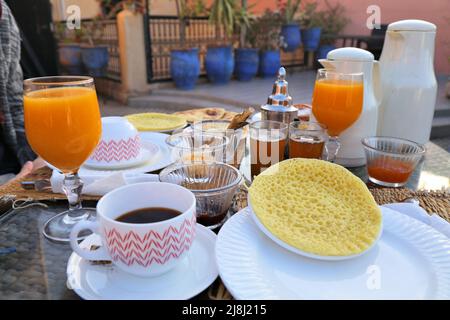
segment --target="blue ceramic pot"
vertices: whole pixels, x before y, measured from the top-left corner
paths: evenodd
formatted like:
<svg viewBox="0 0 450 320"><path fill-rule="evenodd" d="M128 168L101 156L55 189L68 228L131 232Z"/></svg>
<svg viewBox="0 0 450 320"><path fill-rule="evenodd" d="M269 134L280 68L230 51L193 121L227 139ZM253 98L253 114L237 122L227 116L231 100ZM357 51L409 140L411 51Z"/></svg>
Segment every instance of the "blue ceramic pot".
<svg viewBox="0 0 450 320"><path fill-rule="evenodd" d="M292 52L294 51L300 46L301 42L301 35L300 28L298 24L287 24L282 26L281 33L283 37L283 41L285 42L287 46L282 49L287 52Z"/></svg>
<svg viewBox="0 0 450 320"><path fill-rule="evenodd" d="M305 50L310 51L314 51L318 49L320 41L321 32L321 28L319 27L316 27L304 30L301 31L303 44Z"/></svg>
<svg viewBox="0 0 450 320"><path fill-rule="evenodd" d="M171 50L171 57L170 68L171 76L174 81L177 88L185 90L191 90L195 87L200 71L200 64L198 54L199 51L198 48L194 48L186 50Z"/></svg>
<svg viewBox="0 0 450 320"><path fill-rule="evenodd" d="M248 48L239 48L241 49L236 49L235 54L235 72L236 78L240 81L250 81L257 74L258 70L259 62L259 58L258 49Z"/></svg>
<svg viewBox="0 0 450 320"><path fill-rule="evenodd" d="M80 45L76 44L64 44L59 46L58 54L59 56L59 63L63 70L63 72L67 73L71 75L79 75L83 73L83 70L81 58L81 50Z"/></svg>
<svg viewBox="0 0 450 320"><path fill-rule="evenodd" d="M106 71L109 59L108 46L97 46L89 47L91 46L81 47L81 53L83 64L88 74L94 77L102 77L106 75Z"/></svg>
<svg viewBox="0 0 450 320"><path fill-rule="evenodd" d="M265 51L261 52L260 57L260 64L259 71L261 76L264 77L272 77L276 76L281 65L280 55L280 51L278 50L267 50L269 51Z"/></svg>
<svg viewBox="0 0 450 320"><path fill-rule="evenodd" d="M228 83L231 78L234 69L234 65L233 48L230 46L223 46L219 47L209 47L205 59L205 67L208 78L212 83L217 84L224 84Z"/></svg>

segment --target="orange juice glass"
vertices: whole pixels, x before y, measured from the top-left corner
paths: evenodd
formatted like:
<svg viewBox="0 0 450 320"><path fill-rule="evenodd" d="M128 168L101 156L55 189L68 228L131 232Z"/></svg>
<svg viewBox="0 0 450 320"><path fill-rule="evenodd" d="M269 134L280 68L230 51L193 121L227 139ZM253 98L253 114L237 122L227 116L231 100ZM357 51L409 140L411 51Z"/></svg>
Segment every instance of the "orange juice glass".
<svg viewBox="0 0 450 320"><path fill-rule="evenodd" d="M95 149L100 139L101 133L101 120L98 102L93 79L89 77L82 77L62 76L60 77L47 77L24 80L24 113L26 136L31 147L41 158L64 174L63 189L69 200L69 210L50 219L44 226L44 235L51 240L63 242L69 241L69 234L74 223L80 220L91 218L93 210L81 207L80 195L83 184L77 173L80 167Z"/></svg>
<svg viewBox="0 0 450 320"><path fill-rule="evenodd" d="M317 121L326 125L328 133L330 137L326 146L328 161L334 161L340 146L338 136L346 129L356 122L362 111L364 90L362 73L353 73L349 74L332 71L324 69L319 69L317 75L313 94L312 105L312 112Z"/></svg>

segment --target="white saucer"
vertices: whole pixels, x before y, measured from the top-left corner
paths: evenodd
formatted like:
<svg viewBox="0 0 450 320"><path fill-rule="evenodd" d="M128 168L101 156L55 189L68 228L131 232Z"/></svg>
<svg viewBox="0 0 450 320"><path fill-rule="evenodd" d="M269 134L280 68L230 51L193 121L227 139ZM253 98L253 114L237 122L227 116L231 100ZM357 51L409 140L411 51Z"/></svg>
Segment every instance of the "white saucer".
<svg viewBox="0 0 450 320"><path fill-rule="evenodd" d="M72 289L82 298L88 300L150 300L171 299L180 300L192 298L207 288L218 277L218 271L215 259L215 250L216 234L202 225L197 224L197 235L188 254L179 265L170 271L160 276L151 278L136 277L125 273L113 265L94 265L80 257L75 252L69 257L67 268L67 286ZM100 245L101 241L98 235L90 235L79 245L87 249L93 244Z"/></svg>
<svg viewBox="0 0 450 320"><path fill-rule="evenodd" d="M165 141L169 135L161 133L153 132L140 132L141 139L141 143L144 148L149 142L158 146L159 150L158 154L149 161L142 163L139 165L134 167L121 169L109 170L101 170L92 168L84 165L80 168L79 173L81 175L101 175L108 176L115 173L119 172L134 173L145 173L160 170L172 164L175 160L171 151L169 147Z"/></svg>
<svg viewBox="0 0 450 320"><path fill-rule="evenodd" d="M83 165L90 168L102 170L108 170L125 169L137 166L147 162L151 162L158 154L161 151L158 145L150 141L146 141L146 142L142 144L139 155L136 159L130 160L125 163L114 163L116 164L108 163L103 163L88 159Z"/></svg>

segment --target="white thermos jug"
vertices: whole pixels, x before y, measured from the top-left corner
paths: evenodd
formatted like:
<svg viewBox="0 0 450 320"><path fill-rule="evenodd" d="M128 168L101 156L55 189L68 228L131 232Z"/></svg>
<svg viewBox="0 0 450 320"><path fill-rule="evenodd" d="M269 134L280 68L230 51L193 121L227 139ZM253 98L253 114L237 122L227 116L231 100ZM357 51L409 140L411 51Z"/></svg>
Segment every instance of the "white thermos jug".
<svg viewBox="0 0 450 320"><path fill-rule="evenodd" d="M372 136L376 135L377 129L378 111L380 96L379 96L381 88L380 86L378 62L374 60L373 54L365 50L352 47L346 47L333 50L329 52L326 59L319 59L319 63L323 65L326 69L344 73L363 73L364 83L364 91L363 106L361 114L356 122L350 127L341 133L339 138L341 146L337 155L335 162L347 167L363 166L366 161L361 139L368 136Z"/></svg>
<svg viewBox="0 0 450 320"><path fill-rule="evenodd" d="M380 59L380 71L382 90L382 99L379 111L378 134L384 136L392 136L411 140L423 144L429 140L434 112L437 90L437 83L433 67L436 28L434 24L420 20L403 20L389 24L386 34L383 50Z"/></svg>

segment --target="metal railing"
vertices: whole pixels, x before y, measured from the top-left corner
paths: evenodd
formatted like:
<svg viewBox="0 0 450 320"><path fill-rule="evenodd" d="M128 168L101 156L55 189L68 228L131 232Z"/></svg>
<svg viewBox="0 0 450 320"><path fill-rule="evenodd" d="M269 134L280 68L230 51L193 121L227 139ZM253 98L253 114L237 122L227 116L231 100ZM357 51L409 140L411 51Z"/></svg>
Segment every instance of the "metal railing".
<svg viewBox="0 0 450 320"><path fill-rule="evenodd" d="M177 16L148 16L149 37L148 37L150 52L146 55L149 60L148 65L152 67L149 71L149 81L162 80L166 80L170 79L170 58L171 50L181 48L180 26ZM219 45L229 43L225 37L223 28L217 30L215 26L210 24L207 17L186 18L185 39L184 48L199 48L199 56L201 69L200 74L205 74L204 61L208 45Z"/></svg>
<svg viewBox="0 0 450 320"><path fill-rule="evenodd" d="M116 81L121 81L121 72L117 24L115 19L107 20L96 20L86 19L81 21L81 27L79 30L75 29L70 29L66 27L66 21L55 22L55 35L58 43L81 43L79 45L88 44L87 39L89 35L92 36L95 45L104 45L108 46L109 58L107 69L106 78Z"/></svg>
<svg viewBox="0 0 450 320"><path fill-rule="evenodd" d="M171 50L181 48L180 27L178 18L175 16L147 16L144 16L144 28L147 28L146 32L147 66L148 82L151 82L171 79L170 68ZM206 75L204 60L206 55L207 47L211 45L220 45L232 43L234 47L238 47L238 37L236 36L231 39L226 39L223 28L216 29L214 25L210 24L207 17L191 17L186 19L186 37L184 45L185 48L199 48L200 70L200 75ZM281 63L285 66L305 66L305 62L303 50L301 48L292 53L281 53Z"/></svg>

